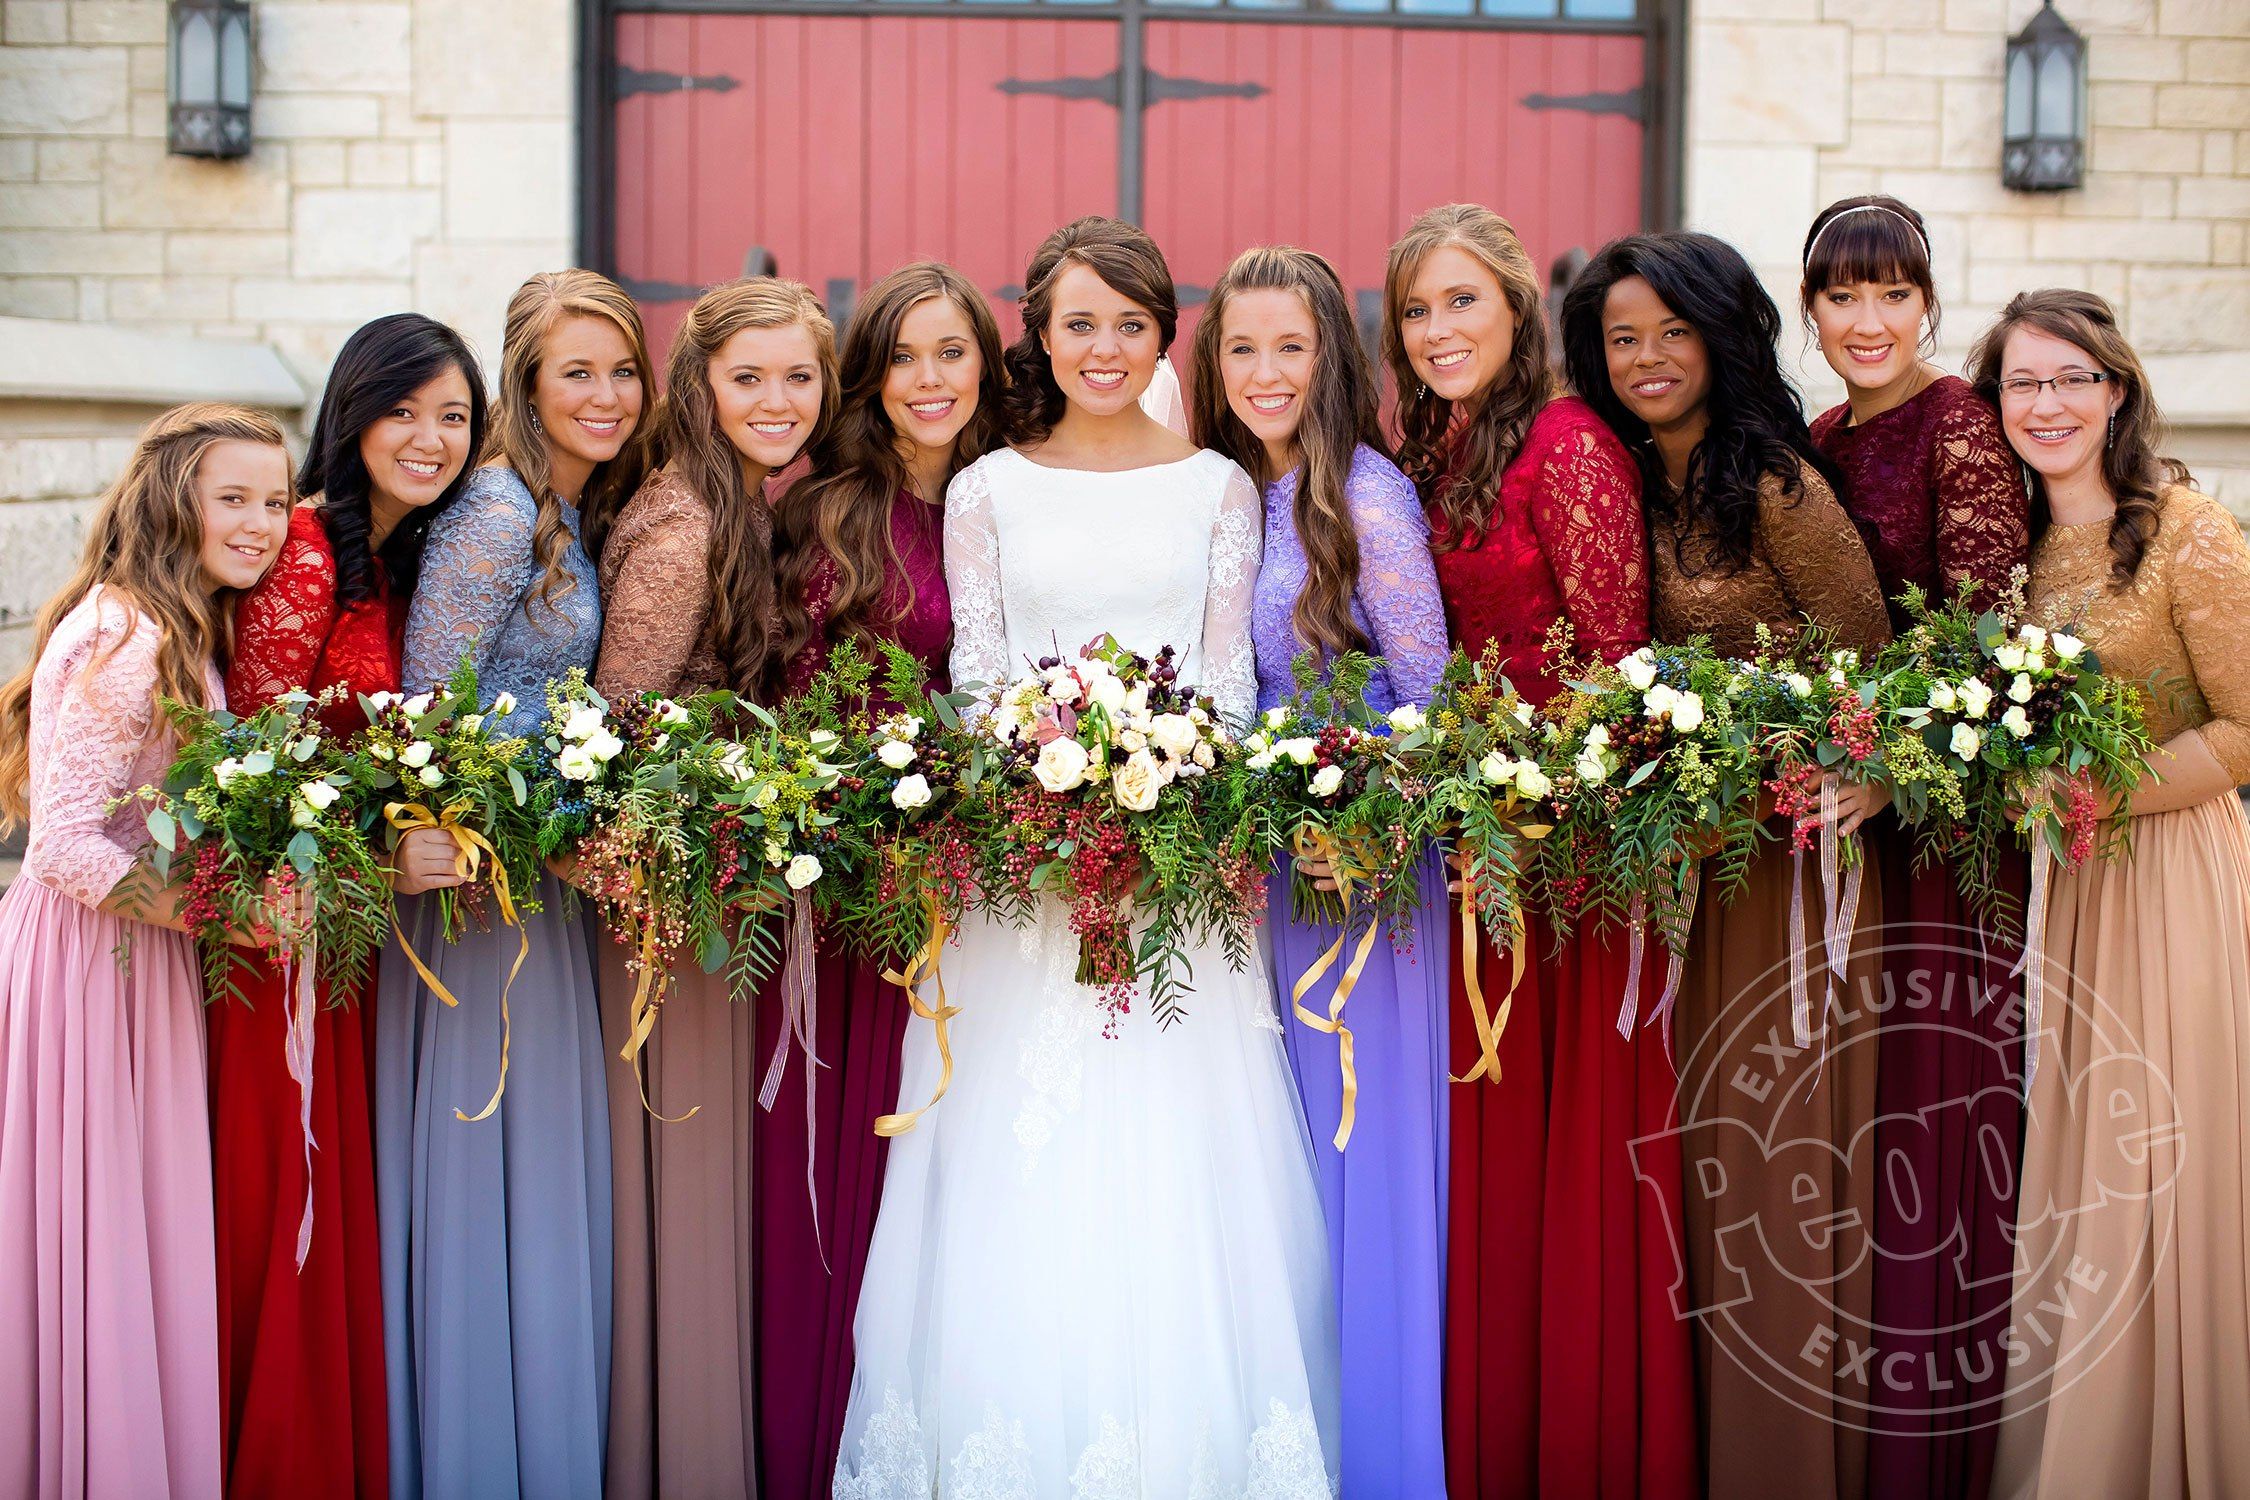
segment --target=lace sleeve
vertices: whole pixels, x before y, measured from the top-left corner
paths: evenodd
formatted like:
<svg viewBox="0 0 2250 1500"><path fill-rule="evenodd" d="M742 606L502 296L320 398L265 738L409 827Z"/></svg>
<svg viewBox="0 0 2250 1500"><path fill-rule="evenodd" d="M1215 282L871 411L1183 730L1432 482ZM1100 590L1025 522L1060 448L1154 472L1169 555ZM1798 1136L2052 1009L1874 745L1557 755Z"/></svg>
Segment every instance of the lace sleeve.
<svg viewBox="0 0 2250 1500"><path fill-rule="evenodd" d="M678 489L659 486L662 476L654 476L630 505L605 547L602 638L594 676L598 691L610 696L651 691L667 694L678 692L695 649L707 626L712 598L709 577L710 515L701 503Z"/></svg>
<svg viewBox="0 0 2250 1500"><path fill-rule="evenodd" d="M90 906L98 906L139 861L140 847L121 845L110 831L109 803L134 790L134 765L156 725L158 627L146 617L131 619L123 607L103 599L85 640L64 646L66 656L38 783L31 788L31 825L24 866L52 889ZM139 827L138 815L128 815L128 826Z"/></svg>
<svg viewBox="0 0 2250 1500"><path fill-rule="evenodd" d="M1935 545L1942 586L1950 599L1965 579L1976 582L1975 602L1988 607L2006 587L2014 570L2027 564L2029 547L2029 499L2019 468L1993 413L1974 394L1968 393L1938 414L1934 427L1933 466Z"/></svg>
<svg viewBox="0 0 2250 1500"><path fill-rule="evenodd" d="M1414 487L1394 465L1365 450L1355 461L1346 487L1361 555L1357 591L1396 703L1427 703L1450 655L1449 634L1429 542L1429 526Z"/></svg>
<svg viewBox="0 0 2250 1500"><path fill-rule="evenodd" d="M292 535L268 574L236 604L233 652L226 678L227 706L238 714L252 714L289 690L310 687L337 617L337 571L333 558L304 537Z"/></svg>
<svg viewBox="0 0 2250 1500"><path fill-rule="evenodd" d="M507 470L481 469L461 496L436 520L426 541L421 573L409 613L402 676L405 691L420 692L445 682L464 656L472 654L481 679L491 677L492 654L509 613L516 608L537 574L532 545L536 509L527 492Z"/></svg>
<svg viewBox="0 0 2250 1500"><path fill-rule="evenodd" d="M2183 511L2176 539L2162 538L2171 548L2171 605L2173 623L2186 647L2193 682L2209 707L2211 718L2200 727L2201 737L2236 785L2250 783L2250 545L2246 545L2240 525L2213 500L2196 492L2175 488L2166 503Z"/></svg>
<svg viewBox="0 0 2250 1500"><path fill-rule="evenodd" d="M1808 464L1802 468L1799 491L1794 497L1784 493L1779 477L1769 474L1760 481L1757 524L1762 545L1791 610L1834 635L1836 644L1870 654L1888 643L1891 635L1888 615L1872 560L1864 541L1824 479Z"/></svg>
<svg viewBox="0 0 2250 1500"><path fill-rule="evenodd" d="M1638 474L1622 446L1590 417L1562 431L1538 462L1529 517L1561 592L1577 655L1612 660L1648 642L1649 598L1645 528L1640 508Z"/></svg>
<svg viewBox="0 0 2250 1500"><path fill-rule="evenodd" d="M1257 694L1254 645L1251 630L1255 584L1262 551L1263 527L1262 499L1254 482L1237 466L1230 463L1211 529L1202 639L1203 680L1200 686L1211 695L1219 711L1233 723L1246 723L1256 710Z"/></svg>
<svg viewBox="0 0 2250 1500"><path fill-rule="evenodd" d="M1009 677L1009 667L998 535L986 466L981 461L960 472L948 487L943 546L947 586L952 606L954 635L949 673L956 687L969 684L999 685Z"/></svg>

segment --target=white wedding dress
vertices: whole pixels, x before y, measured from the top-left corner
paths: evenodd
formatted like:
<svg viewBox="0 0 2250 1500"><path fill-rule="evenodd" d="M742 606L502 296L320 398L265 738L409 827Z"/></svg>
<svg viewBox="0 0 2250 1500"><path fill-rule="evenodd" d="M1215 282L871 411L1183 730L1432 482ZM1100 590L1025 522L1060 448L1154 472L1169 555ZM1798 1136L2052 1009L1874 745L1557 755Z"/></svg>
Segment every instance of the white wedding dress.
<svg viewBox="0 0 2250 1500"><path fill-rule="evenodd" d="M1142 1003L1106 1038L1100 994L1073 981L1077 944L1053 898L1027 930L973 917L942 958L956 1068L949 1093L892 1144L855 1325L857 1359L834 1495L852 1500L1330 1500L1337 1471L1338 1362L1325 1236L1311 1155L1265 973L1232 971L1218 950L1195 951L1187 1017L1161 1030ZM1255 706L1249 610L1262 533L1260 498L1243 470L1214 452L1121 474L1056 470L1002 449L964 470L949 489L944 546L955 624L954 681L995 683L1108 632L1140 652L1175 646L1183 672L1239 719ZM941 1071L931 1026L915 1021L904 1045L901 1109L928 1100Z"/></svg>

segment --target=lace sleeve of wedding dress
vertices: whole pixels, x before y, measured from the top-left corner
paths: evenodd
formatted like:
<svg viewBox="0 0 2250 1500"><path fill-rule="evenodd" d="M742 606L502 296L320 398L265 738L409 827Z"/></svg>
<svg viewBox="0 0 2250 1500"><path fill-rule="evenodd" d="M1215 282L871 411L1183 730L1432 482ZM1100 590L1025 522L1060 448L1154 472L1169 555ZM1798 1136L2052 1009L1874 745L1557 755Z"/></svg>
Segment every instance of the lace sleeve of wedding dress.
<svg viewBox="0 0 2250 1500"><path fill-rule="evenodd" d="M446 681L465 654L472 653L487 697L493 692L492 658L506 619L532 582L535 570L532 545L537 509L529 494L510 471L479 469L458 499L433 524L425 545L422 571L411 606L405 640L403 683L409 693L430 689Z"/></svg>
<svg viewBox="0 0 2250 1500"><path fill-rule="evenodd" d="M1000 685L1009 674L998 535L986 463L979 461L958 474L947 489L943 550L947 587L951 600L954 636L949 672L956 688L971 684Z"/></svg>
<svg viewBox="0 0 2250 1500"><path fill-rule="evenodd" d="M1201 685L1231 724L1244 725L1256 711L1257 693L1254 646L1251 631L1255 584L1262 555L1263 525L1262 499L1256 485L1240 467L1230 463L1211 530L1202 640L1204 679ZM958 592L955 597L957 631L960 605Z"/></svg>
<svg viewBox="0 0 2250 1500"><path fill-rule="evenodd" d="M121 844L113 833L109 804L134 790L134 769L155 726L159 630L152 618L130 614L121 603L101 595L72 611L47 645L47 654L60 656L56 671L35 678L35 710L47 708L52 730L45 736L39 776L31 790L31 827L24 858L25 870L50 888L90 906L98 906L133 868L141 849ZM140 809L119 820L128 828L141 827Z"/></svg>

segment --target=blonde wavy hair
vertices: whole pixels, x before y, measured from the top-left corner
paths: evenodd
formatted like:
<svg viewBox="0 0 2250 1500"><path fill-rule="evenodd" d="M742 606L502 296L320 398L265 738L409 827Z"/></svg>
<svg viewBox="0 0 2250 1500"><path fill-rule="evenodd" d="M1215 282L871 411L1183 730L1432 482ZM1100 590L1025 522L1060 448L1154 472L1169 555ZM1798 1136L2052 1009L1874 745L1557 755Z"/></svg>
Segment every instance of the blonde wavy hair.
<svg viewBox="0 0 2250 1500"><path fill-rule="evenodd" d="M639 310L629 295L611 279L581 267L535 274L521 285L508 304L500 369L500 388L482 461L510 467L537 501L532 554L542 573L536 594L547 603L569 592L573 582L564 564L568 533L560 502L553 492L549 442L536 423L533 399L548 339L559 325L576 316L609 320L624 336L645 386L653 375ZM585 550L594 557L608 525L654 464L657 428L652 387L632 433L616 457L596 466L577 502Z"/></svg>
<svg viewBox="0 0 2250 1500"><path fill-rule="evenodd" d="M289 468L285 434L273 419L244 407L196 402L175 408L156 418L143 432L122 474L101 501L89 525L77 569L38 614L32 659L0 690L0 830L13 830L29 819L31 697L38 661L59 623L97 587L125 607L134 620L151 619L159 629L156 692L179 702L215 708L206 701L205 664L226 665L234 589L213 590L200 562L205 528L193 485L197 470L211 447L228 440L270 445L283 451L285 474ZM130 632L102 642L87 670L97 669L127 640Z"/></svg>

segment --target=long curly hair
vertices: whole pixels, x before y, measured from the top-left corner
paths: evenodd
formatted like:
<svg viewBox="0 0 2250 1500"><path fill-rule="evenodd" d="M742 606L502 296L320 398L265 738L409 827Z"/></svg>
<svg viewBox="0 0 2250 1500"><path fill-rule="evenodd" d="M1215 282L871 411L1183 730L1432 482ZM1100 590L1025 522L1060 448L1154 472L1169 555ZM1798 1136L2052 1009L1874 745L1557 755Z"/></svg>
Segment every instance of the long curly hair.
<svg viewBox="0 0 2250 1500"><path fill-rule="evenodd" d="M777 653L772 631L776 605L774 552L768 528L759 524L767 499L746 486L740 454L720 425L707 366L733 336L745 329L803 325L812 336L820 368L822 405L807 446L821 444L839 403L834 324L810 289L792 280L762 276L736 280L708 290L697 300L675 336L668 361L662 427L668 466L711 513L711 544L708 564L712 601L710 637L728 687L751 697L764 694Z"/></svg>
<svg viewBox="0 0 2250 1500"><path fill-rule="evenodd" d="M1307 556L1307 576L1292 609L1292 624L1299 638L1322 658L1373 646L1352 618L1351 605L1358 581L1361 556L1346 487L1356 449L1361 444L1382 452L1377 377L1359 341L1350 299L1334 266L1317 253L1293 247L1259 247L1239 255L1213 289L1192 342L1191 440L1222 452L1267 485L1275 481L1263 443L1235 413L1227 396L1222 365L1224 325L1230 303L1240 294L1268 289L1295 293L1307 309L1316 343L1312 378L1301 404L1296 441L1304 457L1293 499L1293 523Z"/></svg>
<svg viewBox="0 0 2250 1500"><path fill-rule="evenodd" d="M1062 271L1073 262L1090 268L1110 289L1149 312L1158 325L1160 354L1169 350L1177 332L1178 308L1176 292L1168 264L1153 238L1140 228L1109 217L1090 214L1054 230L1033 253L1025 274L1025 290L1019 304L1023 332L1004 354L1008 380L1005 404L1009 441L1021 446L1041 442L1061 419L1068 401L1055 379L1043 336L1053 313L1054 286Z"/></svg>
<svg viewBox="0 0 2250 1500"><path fill-rule="evenodd" d="M1504 472L1520 450L1535 418L1555 393L1543 296L1535 267L1511 223L1486 206L1451 203L1424 211L1390 249L1385 279L1382 350L1393 379L1400 466L1417 485L1441 524L1433 528L1432 549L1443 552L1484 531ZM1404 345L1402 319L1412 281L1429 254L1448 246L1459 248L1480 262L1497 279L1514 323L1513 346L1505 367L1457 431L1454 404L1430 391L1413 369Z"/></svg>
<svg viewBox="0 0 2250 1500"><path fill-rule="evenodd" d="M976 284L949 265L925 261L899 268L869 289L846 331L840 364L838 416L812 454L810 472L790 487L776 506L775 561L782 638L772 666L777 673L818 640L830 645L852 639L868 644L914 606L910 579L903 595L888 596L887 581L904 577L889 519L894 497L912 486L907 444L884 410L884 391L902 324L913 308L940 297L955 305L968 323L982 365L974 412L954 439L944 479L1001 444L1006 376L999 327ZM816 627L808 607L809 588L824 560L834 569L825 621Z"/></svg>
<svg viewBox="0 0 2250 1500"><path fill-rule="evenodd" d="M212 446L229 440L268 445L282 450L286 474L287 442L279 425L261 413L230 405L197 402L167 411L145 428L123 472L103 498L90 521L76 570L39 612L31 658L0 691L0 830L12 830L29 819L31 697L38 661L60 621L98 587L138 618L153 619L159 630L156 693L176 701L207 707L205 663L225 664L231 639L232 588L213 591L200 563L205 530L194 487L196 471ZM124 644L123 636L105 643L89 665L96 669Z"/></svg>
<svg viewBox="0 0 2250 1500"><path fill-rule="evenodd" d="M451 505L467 483L487 437L487 398L480 369L465 340L450 327L417 313L400 313L379 318L359 328L344 344L332 365L296 484L300 495L319 498L319 513L337 561L337 599L348 604L374 596L380 571L401 596L412 594L424 541L433 521ZM360 451L362 435L417 390L449 370L459 371L468 389L470 406L467 458L460 473L434 503L407 512L378 552L371 548L370 478Z"/></svg>
<svg viewBox="0 0 2250 1500"><path fill-rule="evenodd" d="M1974 346L1968 365L1970 383L1997 409L2007 339L2018 328L2028 328L2074 345L2117 384L2122 398L2107 433L2100 471L2116 505L2107 540L2112 556L2110 584L2113 593L2131 587L2144 553L2158 532L2162 490L2167 484L2191 485L2193 476L2181 462L2160 453L2167 426L2151 392L2145 368L2122 332L2110 303L2092 292L2059 288L2022 292L2012 298ZM2023 467L2031 490L2033 532L2036 537L2052 522L2044 479L2027 465Z"/></svg>
<svg viewBox="0 0 2250 1500"><path fill-rule="evenodd" d="M1820 293L1837 284L1898 282L1914 285L1925 298L1925 322L1919 347L1926 358L1935 348L1941 309L1935 285L1928 228L1920 213L1901 200L1881 193L1841 198L1819 212L1810 225L1801 255L1800 311L1805 327L1812 328L1815 300Z"/></svg>
<svg viewBox="0 0 2250 1500"><path fill-rule="evenodd" d="M1836 488L1840 477L1813 445L1797 392L1781 369L1777 349L1782 317L1749 265L1731 245L1708 234L1679 231L1622 237L1602 247L1574 280L1563 302L1561 330L1569 382L1638 457L1645 516L1675 521L1674 553L1683 573L1695 573L1681 545L1691 530L1713 537L1713 561L1728 572L1739 570L1750 561L1761 480L1772 474L1791 497L1801 497L1807 468ZM1710 382L1706 400L1707 429L1691 455L1683 485L1674 493L1648 428L1621 400L1607 371L1605 298L1619 282L1635 275L1646 281L1671 313L1692 327L1704 345Z"/></svg>
<svg viewBox="0 0 2250 1500"><path fill-rule="evenodd" d="M534 559L543 572L536 593L549 604L575 587L565 563L569 533L561 502L552 492L550 446L534 415L534 395L549 336L567 319L584 316L606 319L622 333L644 384L651 370L642 321L636 304L614 281L588 269L572 268L532 275L511 298L506 316L497 400L482 461L506 463L529 490L538 505L532 540ZM596 466L577 501L581 543L588 556L597 558L608 527L653 465L658 423L646 403L633 432L615 457Z"/></svg>

